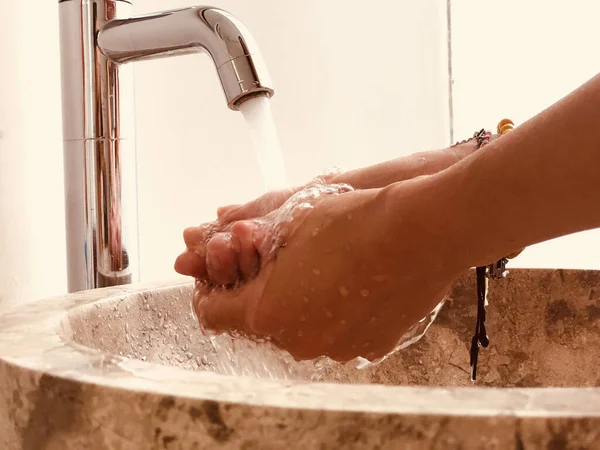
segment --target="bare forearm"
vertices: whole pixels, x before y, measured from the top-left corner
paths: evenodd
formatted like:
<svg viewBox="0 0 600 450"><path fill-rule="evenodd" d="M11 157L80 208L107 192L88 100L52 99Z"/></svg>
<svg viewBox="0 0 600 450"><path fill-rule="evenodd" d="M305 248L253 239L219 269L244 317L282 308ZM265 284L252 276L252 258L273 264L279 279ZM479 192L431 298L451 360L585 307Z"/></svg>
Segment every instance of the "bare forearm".
<svg viewBox="0 0 600 450"><path fill-rule="evenodd" d="M600 226L600 77L597 76L565 98L506 135L447 170L434 177L433 184L452 195L443 206L447 221L463 250L455 249L458 253L462 252L470 265L484 264L520 248L550 239Z"/></svg>
<svg viewBox="0 0 600 450"><path fill-rule="evenodd" d="M357 189L363 189L380 188L398 182L407 180L418 176L434 174L451 166L475 151L477 145L474 140L450 148L417 153L363 168L345 172L333 177L329 182L336 183L347 183Z"/></svg>

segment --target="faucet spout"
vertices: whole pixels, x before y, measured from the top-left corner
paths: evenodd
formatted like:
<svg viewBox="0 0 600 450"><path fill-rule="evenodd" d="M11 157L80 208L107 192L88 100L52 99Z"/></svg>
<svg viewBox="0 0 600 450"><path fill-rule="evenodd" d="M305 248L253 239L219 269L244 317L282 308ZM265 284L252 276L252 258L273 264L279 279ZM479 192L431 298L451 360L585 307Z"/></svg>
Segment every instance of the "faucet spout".
<svg viewBox="0 0 600 450"><path fill-rule="evenodd" d="M107 23L98 35L98 47L111 60L117 63L124 63L206 51L214 62L229 108L237 111L239 103L248 96L261 95L273 96L273 89L263 59L251 35L240 21L226 11L210 7L196 6L124 19L116 19Z"/></svg>
<svg viewBox="0 0 600 450"><path fill-rule="evenodd" d="M191 7L138 16L131 16L132 0L59 0L63 131L68 286L69 292L131 283L139 280L139 261L135 132L133 88L133 75L130 62L201 52L207 53L214 62L229 108L236 111L246 99L260 95L273 96L273 90L261 55L250 34L239 20L223 10L205 6Z"/></svg>

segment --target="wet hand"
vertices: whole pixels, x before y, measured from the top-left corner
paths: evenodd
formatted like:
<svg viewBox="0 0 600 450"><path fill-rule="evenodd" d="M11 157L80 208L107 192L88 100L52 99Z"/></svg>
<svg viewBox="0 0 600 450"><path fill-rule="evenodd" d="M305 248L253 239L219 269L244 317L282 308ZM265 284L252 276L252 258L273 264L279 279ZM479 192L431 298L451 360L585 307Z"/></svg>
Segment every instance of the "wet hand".
<svg viewBox="0 0 600 450"><path fill-rule="evenodd" d="M202 324L207 328L218 331L236 331L272 339L275 344L287 350L297 359L310 359L326 354L337 361L347 361L361 355L371 360L384 355L393 349L407 330L432 310L443 297L454 280L465 269L451 263L453 255L445 255L443 246L425 232L419 221L405 221L400 228L389 229L389 215L416 216L414 209L422 207L418 191L411 181L406 183L407 200L405 210L390 210L380 189L357 191L324 198L299 222L272 259L262 258L260 269L255 278L234 289L216 289L202 281L197 281L194 297L194 308ZM259 248L265 248L272 230L263 230ZM408 235L411 239L397 239Z"/></svg>
<svg viewBox="0 0 600 450"><path fill-rule="evenodd" d="M176 259L175 269L178 273L225 286L247 281L255 276L259 267L260 256L252 237L257 225L256 220L278 209L293 195L305 186L266 193L254 200L242 205L233 205L219 208L217 221L186 229L183 234L187 250ZM327 176L327 182L348 183L357 189L376 187L383 187L391 183L441 171L466 157L476 150L475 141L471 141L445 149L418 153L385 163L337 175Z"/></svg>

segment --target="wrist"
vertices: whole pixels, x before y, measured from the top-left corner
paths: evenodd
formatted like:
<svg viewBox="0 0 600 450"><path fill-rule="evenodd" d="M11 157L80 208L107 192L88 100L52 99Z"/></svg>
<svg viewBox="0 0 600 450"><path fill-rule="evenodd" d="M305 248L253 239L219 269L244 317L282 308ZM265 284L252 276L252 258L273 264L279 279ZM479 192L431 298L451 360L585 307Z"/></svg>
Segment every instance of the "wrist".
<svg viewBox="0 0 600 450"><path fill-rule="evenodd" d="M433 273L445 273L454 272L456 276L472 267L471 258L466 252L469 238L468 219L463 215L456 213L458 206L457 186L452 184L439 174L427 175L389 185L379 191L378 200L382 213L382 221L385 225L383 235L396 236L388 251L414 259L422 259L422 263L427 265ZM393 248L396 244L398 249Z"/></svg>

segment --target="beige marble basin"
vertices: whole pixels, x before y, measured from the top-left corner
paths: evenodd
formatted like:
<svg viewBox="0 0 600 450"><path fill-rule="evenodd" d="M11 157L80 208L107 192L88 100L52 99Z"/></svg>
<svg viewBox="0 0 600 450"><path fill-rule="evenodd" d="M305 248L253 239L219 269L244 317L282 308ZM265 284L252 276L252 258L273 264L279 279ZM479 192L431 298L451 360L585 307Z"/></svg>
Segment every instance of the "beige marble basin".
<svg viewBox="0 0 600 450"><path fill-rule="evenodd" d="M596 369L600 352L600 271L512 270L507 279L491 283L487 325L492 343L480 353L479 381L471 383L469 372L469 345L476 321L474 273L467 274L456 283L451 298L422 340L377 365L362 369L327 365L317 370L312 363L298 363L268 346L254 346L220 336L212 339L200 332L190 309L191 283L143 285L89 291L33 303L20 310L0 315L0 449L246 449L560 449L600 448L600 375Z"/></svg>

